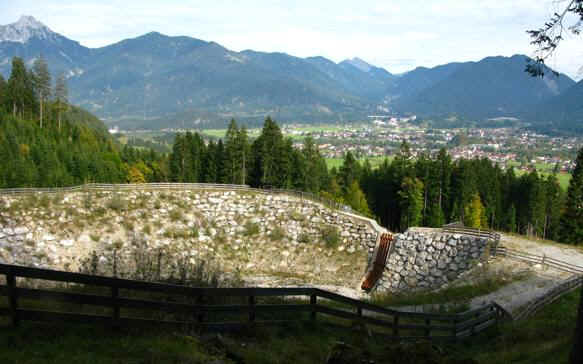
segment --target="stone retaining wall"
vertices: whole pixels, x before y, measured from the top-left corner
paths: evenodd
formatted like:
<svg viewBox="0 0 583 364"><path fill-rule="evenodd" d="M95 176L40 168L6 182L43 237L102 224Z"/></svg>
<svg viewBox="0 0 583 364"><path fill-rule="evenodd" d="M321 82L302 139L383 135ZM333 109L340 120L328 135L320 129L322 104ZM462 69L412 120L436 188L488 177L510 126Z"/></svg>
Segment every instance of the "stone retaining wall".
<svg viewBox="0 0 583 364"><path fill-rule="evenodd" d="M398 292L419 290L436 289L456 279L460 274L473 268L485 255L489 246L487 239L457 234L445 233L438 229L411 229L404 233L395 235L394 247L387 261L385 271L377 286L376 291Z"/></svg>
<svg viewBox="0 0 583 364"><path fill-rule="evenodd" d="M77 270L80 263L94 251L98 252L99 264L108 265L114 249L119 258L133 254L135 241L143 242L148 250L167 249L184 258L212 257L227 271L239 270L245 275L268 275L273 274L297 277L309 282L357 287L373 254L380 228L375 221L345 212L332 210L318 203L288 195L238 191L189 191L72 192L59 195L37 193L34 197L22 195L0 196L0 262L5 263L57 269ZM323 241L323 231L328 227L336 227L340 239L335 246L327 246ZM284 235L276 240L270 239L277 229ZM249 234L249 227L254 225L257 231Z"/></svg>

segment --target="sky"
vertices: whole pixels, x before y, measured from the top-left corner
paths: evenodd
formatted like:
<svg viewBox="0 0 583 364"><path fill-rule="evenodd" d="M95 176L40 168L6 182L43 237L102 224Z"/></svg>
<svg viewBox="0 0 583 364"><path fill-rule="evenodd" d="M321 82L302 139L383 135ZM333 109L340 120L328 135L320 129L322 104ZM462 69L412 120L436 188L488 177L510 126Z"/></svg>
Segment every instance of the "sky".
<svg viewBox="0 0 583 364"><path fill-rule="evenodd" d="M233 51L249 49L267 52L284 52L298 57L323 56L337 62L355 56L392 73L402 73L420 66L430 67L456 61L477 61L488 56L522 54L533 56L535 51L525 30L541 27L554 12L564 6L564 0L332 0L257 1L127 0L122 1L102 0L0 0L0 24L14 23L22 15L31 15L55 31L88 47L100 47L155 31L168 35L183 35L216 42ZM568 35L552 58L546 62L549 66L578 80L583 78L583 36Z"/></svg>

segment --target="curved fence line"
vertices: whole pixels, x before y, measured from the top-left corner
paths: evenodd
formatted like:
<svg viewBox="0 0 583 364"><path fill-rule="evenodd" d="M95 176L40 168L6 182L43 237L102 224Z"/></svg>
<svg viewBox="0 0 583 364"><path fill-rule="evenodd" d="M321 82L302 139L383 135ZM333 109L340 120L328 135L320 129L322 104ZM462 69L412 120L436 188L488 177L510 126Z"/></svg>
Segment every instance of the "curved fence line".
<svg viewBox="0 0 583 364"><path fill-rule="evenodd" d="M532 301L522 310L516 315L512 316L512 320L515 321L521 320L531 316L544 306L553 302L565 294L569 293L583 284L583 276L578 275L570 278L564 281L550 290L548 292Z"/></svg>
<svg viewBox="0 0 583 364"><path fill-rule="evenodd" d="M6 285L0 285L0 295L7 298L7 306L0 306L0 316L8 316L15 327L22 321L67 321L111 325L116 328L143 324L176 326L185 328L226 329L259 324L281 324L285 322L296 322L306 319L313 321L320 315L336 317L349 325L355 322L380 329L379 334L400 340L438 339L455 340L476 334L497 323L502 313L497 305L492 303L476 309L456 314L432 314L403 312L386 308L323 290L309 287L303 288L202 288L131 280L11 265L0 264L0 275L5 275ZM68 283L105 289L107 293L99 295L77 290L73 292L43 288L30 288L21 285L24 281L18 278L41 279L45 281ZM30 308L30 303L39 301L63 303L58 312ZM87 304L111 310L109 314L84 310ZM129 292L153 293L155 298L138 298ZM154 319L143 319L144 310L153 313ZM185 301L169 300L167 296L183 296ZM276 297L288 297L276 303L269 302ZM260 314L271 314L261 321ZM374 311L374 316L366 314Z"/></svg>

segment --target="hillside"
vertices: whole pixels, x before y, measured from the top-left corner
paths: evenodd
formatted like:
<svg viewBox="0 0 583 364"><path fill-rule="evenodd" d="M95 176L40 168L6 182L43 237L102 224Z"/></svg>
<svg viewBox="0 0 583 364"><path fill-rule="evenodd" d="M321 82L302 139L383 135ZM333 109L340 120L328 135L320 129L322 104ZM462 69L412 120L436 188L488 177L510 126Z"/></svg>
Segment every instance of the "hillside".
<svg viewBox="0 0 583 364"><path fill-rule="evenodd" d="M425 116L446 115L455 114L479 120L495 117L506 116L521 116L533 106L550 99L566 91L575 82L565 75L554 77L551 73L543 79L532 77L524 71L528 58L519 54L509 58L503 57L489 57L477 62L464 63L441 69L434 79L427 79L425 87L397 101L396 107L403 112L411 112Z"/></svg>
<svg viewBox="0 0 583 364"><path fill-rule="evenodd" d="M565 133L565 134L576 133L578 134L583 133L583 81L579 81L578 83L572 86L560 95L553 98L537 106L533 112L529 115L535 127L544 132Z"/></svg>

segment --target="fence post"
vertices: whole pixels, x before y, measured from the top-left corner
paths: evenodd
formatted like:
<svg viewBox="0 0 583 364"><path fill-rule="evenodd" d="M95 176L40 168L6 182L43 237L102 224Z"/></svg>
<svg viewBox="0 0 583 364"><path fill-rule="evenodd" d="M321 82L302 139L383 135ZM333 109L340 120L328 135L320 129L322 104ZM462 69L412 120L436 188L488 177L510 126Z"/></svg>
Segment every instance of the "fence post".
<svg viewBox="0 0 583 364"><path fill-rule="evenodd" d="M197 319L198 323L202 323L204 320L204 314L200 307L198 309ZM203 304L203 297L202 295L198 295L196 301L197 305L199 305L199 306Z"/></svg>
<svg viewBox="0 0 583 364"><path fill-rule="evenodd" d="M249 296L249 304L250 308L249 315L249 322L254 322L255 320L255 313L256 315L255 308L256 301L255 300L255 296Z"/></svg>
<svg viewBox="0 0 583 364"><path fill-rule="evenodd" d="M393 336L398 337L399 335L399 326L398 328L399 322L399 317L397 313L395 313L393 320Z"/></svg>
<svg viewBox="0 0 583 364"><path fill-rule="evenodd" d="M452 332L452 334L454 342L458 341L457 340L457 317L455 317L453 321Z"/></svg>
<svg viewBox="0 0 583 364"><path fill-rule="evenodd" d="M112 317L112 325L115 331L120 329L120 307L118 302L119 292L119 288L116 286L112 286L111 289L111 298L113 299L113 303L112 308L113 308Z"/></svg>
<svg viewBox="0 0 583 364"><path fill-rule="evenodd" d="M16 278L14 272L10 267L8 274L6 275L8 290L10 309L12 324L13 327L18 327L20 322L18 311L17 297Z"/></svg>
<svg viewBox="0 0 583 364"><path fill-rule="evenodd" d="M316 319L316 310L317 300L317 296L316 294L312 294L311 296L310 294L310 300L311 310L310 317L312 321L315 321Z"/></svg>
<svg viewBox="0 0 583 364"><path fill-rule="evenodd" d="M428 338L430 338L431 334L431 330L430 326L431 320L428 318L426 318L425 321L426 326L425 331L425 336Z"/></svg>

